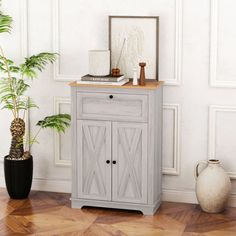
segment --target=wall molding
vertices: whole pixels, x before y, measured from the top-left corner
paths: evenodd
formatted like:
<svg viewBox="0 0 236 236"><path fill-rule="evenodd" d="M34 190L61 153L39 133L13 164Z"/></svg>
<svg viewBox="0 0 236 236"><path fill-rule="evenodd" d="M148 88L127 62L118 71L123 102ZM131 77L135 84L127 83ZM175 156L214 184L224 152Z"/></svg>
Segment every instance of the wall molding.
<svg viewBox="0 0 236 236"><path fill-rule="evenodd" d="M183 33L183 0L175 0L175 67L174 78L167 78L169 79L162 78L160 79L165 81L164 86L179 86L181 85L182 71L182 53L183 47L182 49Z"/></svg>
<svg viewBox="0 0 236 236"><path fill-rule="evenodd" d="M34 178L32 184L32 190L40 191L53 192L67 193L71 193L71 180L58 180L38 178Z"/></svg>
<svg viewBox="0 0 236 236"><path fill-rule="evenodd" d="M210 86L215 87L215 86L218 87L219 85L217 81L217 55L218 35L218 0L211 0L210 2L211 8L210 13L211 11L210 26L210 66L209 64L210 72L209 74L210 78Z"/></svg>
<svg viewBox="0 0 236 236"><path fill-rule="evenodd" d="M171 85L172 86L178 86L181 84L182 68L182 43L183 13L183 0L175 0L175 51L175 55L174 78L162 78L160 79L165 81L165 86ZM60 22L60 0L53 0L53 4L52 8L53 10L52 14L53 18L53 51L60 53L60 34L59 30ZM60 71L60 59L58 59L54 64L54 70L53 75L55 81L65 82L72 81L79 79L82 75L75 75L61 74Z"/></svg>
<svg viewBox="0 0 236 236"><path fill-rule="evenodd" d="M219 18L219 0L211 0L210 5L211 3L211 14L210 33L210 64L209 66L210 70L209 77L209 82L211 87L231 88L236 88L236 79L235 81L229 80L221 80L217 77L218 57L218 38L219 30L218 32Z"/></svg>
<svg viewBox="0 0 236 236"><path fill-rule="evenodd" d="M59 53L60 51L60 35L59 30L60 22L59 18L60 12L60 0L53 0L52 9L53 28L53 51ZM78 75L73 75L61 74L60 71L60 58L57 58L59 59L55 61L53 65L53 77L55 81L65 82L72 81L76 80L82 76Z"/></svg>
<svg viewBox="0 0 236 236"><path fill-rule="evenodd" d="M178 104L164 103L163 106L163 111L168 110L169 110L173 111L174 115L174 123L173 125L174 129L173 134L174 132L173 141L174 145L173 160L173 166L172 168L168 167L163 167L163 169L162 173L166 175L179 175L180 173L180 105Z"/></svg>
<svg viewBox="0 0 236 236"><path fill-rule="evenodd" d="M166 175L179 175L180 173L180 105L178 104L165 103L163 106L163 110L170 110L174 112L174 125L173 123L174 131L174 135L173 139L174 139L173 166L172 168L164 167L162 173ZM71 161L69 160L61 160L60 157L60 136L56 131L54 134L54 162L56 166L70 167L71 165ZM62 97L55 97L54 100L54 114L58 114L60 109L60 105L63 104L70 104L71 102L70 98Z"/></svg>
<svg viewBox="0 0 236 236"><path fill-rule="evenodd" d="M71 165L71 161L69 160L63 160L60 158L61 154L60 151L60 147L61 143L60 134L56 132L54 132L54 164L57 166L70 167ZM59 114L60 112L60 105L62 104L66 104L70 105L71 103L71 102L70 98L62 97L55 97L54 100L54 114Z"/></svg>
<svg viewBox="0 0 236 236"><path fill-rule="evenodd" d="M177 190L167 189L163 189L162 192L162 200L164 201L175 202L190 203L195 204L199 203L197 201L196 195L194 190Z"/></svg>
<svg viewBox="0 0 236 236"><path fill-rule="evenodd" d="M32 190L41 191L52 192L71 193L71 180L58 180L38 178L33 178L32 185ZM6 188L5 181L4 177L0 177L0 187Z"/></svg>
<svg viewBox="0 0 236 236"><path fill-rule="evenodd" d="M21 43L20 41L21 49L21 57L24 58L28 56L28 46L29 42L28 37L28 0L22 0L20 10L21 11L20 14L21 17L20 21L20 25Z"/></svg>
<svg viewBox="0 0 236 236"><path fill-rule="evenodd" d="M208 158L215 158L216 154L216 118L217 112L235 112L236 114L236 106L230 106L214 105L210 105L209 108L209 122L208 141ZM231 179L236 179L236 171L234 172L228 172L229 175Z"/></svg>
<svg viewBox="0 0 236 236"><path fill-rule="evenodd" d="M163 189L162 192L162 199L163 201L176 202L187 203L198 204L197 197L196 199L196 194L194 190L179 190ZM232 193L231 194L228 202L228 206L231 207L236 207L236 195Z"/></svg>

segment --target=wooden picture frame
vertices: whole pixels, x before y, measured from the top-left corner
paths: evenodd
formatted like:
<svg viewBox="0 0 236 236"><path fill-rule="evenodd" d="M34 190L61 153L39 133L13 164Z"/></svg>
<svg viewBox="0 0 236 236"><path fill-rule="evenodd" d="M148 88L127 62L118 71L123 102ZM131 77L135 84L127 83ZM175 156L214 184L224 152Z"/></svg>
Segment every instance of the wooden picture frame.
<svg viewBox="0 0 236 236"><path fill-rule="evenodd" d="M133 72L136 68L139 75L139 62L146 62L145 72L147 79L154 79L158 80L158 74L159 68L158 69L159 57L159 16L109 16L109 49L111 53L111 68L115 68L120 58L119 67L121 74L124 74L126 78L133 78ZM123 51L120 57L122 47L123 45Z"/></svg>

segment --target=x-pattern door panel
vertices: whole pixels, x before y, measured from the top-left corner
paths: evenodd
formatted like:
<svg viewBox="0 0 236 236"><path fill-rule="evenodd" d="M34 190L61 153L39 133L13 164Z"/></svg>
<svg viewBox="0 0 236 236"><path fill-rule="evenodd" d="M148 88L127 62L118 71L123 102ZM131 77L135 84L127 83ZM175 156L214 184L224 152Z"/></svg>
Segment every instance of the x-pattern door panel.
<svg viewBox="0 0 236 236"><path fill-rule="evenodd" d="M78 169L79 181L78 185L79 189L78 197L83 198L102 200L111 200L111 165L105 162L108 160L111 160L111 122L101 121L90 121L78 120L78 155L80 156L78 164Z"/></svg>
<svg viewBox="0 0 236 236"><path fill-rule="evenodd" d="M129 123L113 122L112 127L113 138L112 157L116 162L116 165L112 165L112 175L113 179L112 184L112 200L116 201L138 203L147 203L147 125L139 123Z"/></svg>

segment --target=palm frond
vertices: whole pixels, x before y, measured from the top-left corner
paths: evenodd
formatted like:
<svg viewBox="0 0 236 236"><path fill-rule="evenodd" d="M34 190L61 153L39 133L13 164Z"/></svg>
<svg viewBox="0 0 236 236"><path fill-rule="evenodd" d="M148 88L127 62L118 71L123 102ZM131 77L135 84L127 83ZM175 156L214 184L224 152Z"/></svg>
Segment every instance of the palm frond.
<svg viewBox="0 0 236 236"><path fill-rule="evenodd" d="M18 79L15 84L15 89L14 89L17 96L19 97L24 95L27 90L30 86L28 84L27 85L23 79Z"/></svg>
<svg viewBox="0 0 236 236"><path fill-rule="evenodd" d="M4 106L0 109L6 109L13 110L14 108L12 100L16 97L9 81L7 78L2 78L0 81L0 104L1 104Z"/></svg>
<svg viewBox="0 0 236 236"><path fill-rule="evenodd" d="M14 109L14 105L12 103L8 103L8 101L5 101L5 105L0 109L4 110L2 109L13 110Z"/></svg>
<svg viewBox="0 0 236 236"><path fill-rule="evenodd" d="M0 33L10 33L11 31L12 25L11 27L12 21L12 17L11 17L7 15L4 15L0 10Z"/></svg>
<svg viewBox="0 0 236 236"><path fill-rule="evenodd" d="M4 78L0 80L0 104L4 104L3 105L2 109L7 109L11 110L15 109L17 112L21 110L26 110L32 107L36 107L36 106L31 100L28 104L28 99L26 103L25 94L27 90L30 86L22 79L18 79L14 77L12 77L10 81L8 78Z"/></svg>
<svg viewBox="0 0 236 236"><path fill-rule="evenodd" d="M26 103L26 110L33 108L39 108L32 99L33 98L28 98L28 101Z"/></svg>
<svg viewBox="0 0 236 236"><path fill-rule="evenodd" d="M28 110L32 108L38 108L38 107L34 102L32 99L27 97L28 98L22 97L17 103L18 112L20 110Z"/></svg>
<svg viewBox="0 0 236 236"><path fill-rule="evenodd" d="M18 73L20 69L19 67L15 66L13 61L1 55L0 56L0 71L2 71L4 73L8 73L9 71L11 72Z"/></svg>
<svg viewBox="0 0 236 236"><path fill-rule="evenodd" d="M27 144L31 145L35 143L39 144L39 142L35 139L26 137L25 135L23 138L19 143L21 146L22 144L26 146Z"/></svg>
<svg viewBox="0 0 236 236"><path fill-rule="evenodd" d="M42 71L48 63L53 63L56 59L58 54L57 53L53 53L43 52L45 53L40 53L36 55L34 55L28 58L25 58L25 63L21 64L20 67L20 71L23 77L24 76L25 76L31 79L37 77L37 71Z"/></svg>
<svg viewBox="0 0 236 236"><path fill-rule="evenodd" d="M20 71L20 68L16 66L12 65L13 66L9 66L9 68L10 72L17 73Z"/></svg>
<svg viewBox="0 0 236 236"><path fill-rule="evenodd" d="M54 129L58 132L65 132L65 128L69 126L70 125L71 117L70 115L66 114L59 114L55 115L46 117L42 120L38 121L37 126L40 126L42 128L50 128Z"/></svg>
<svg viewBox="0 0 236 236"><path fill-rule="evenodd" d="M5 67L4 63L1 62L1 56L0 59L0 71L4 73L7 73L7 69Z"/></svg>

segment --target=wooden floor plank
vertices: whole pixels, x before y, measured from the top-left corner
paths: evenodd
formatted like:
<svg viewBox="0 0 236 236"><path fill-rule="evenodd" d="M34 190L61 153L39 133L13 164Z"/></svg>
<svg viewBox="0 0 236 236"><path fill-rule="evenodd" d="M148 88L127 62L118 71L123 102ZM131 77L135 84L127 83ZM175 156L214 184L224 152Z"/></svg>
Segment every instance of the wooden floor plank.
<svg viewBox="0 0 236 236"><path fill-rule="evenodd" d="M70 196L69 194L32 191L29 198L24 200L15 200L9 199L5 189L0 188L0 236L12 236L24 235L47 236L55 235L64 236L122 236L236 236L236 208L229 208L221 214L209 214L202 212L199 206L194 204L175 203L163 202L157 213L153 216L143 216L140 212L123 210L86 207L82 209L72 209L70 206Z"/></svg>

